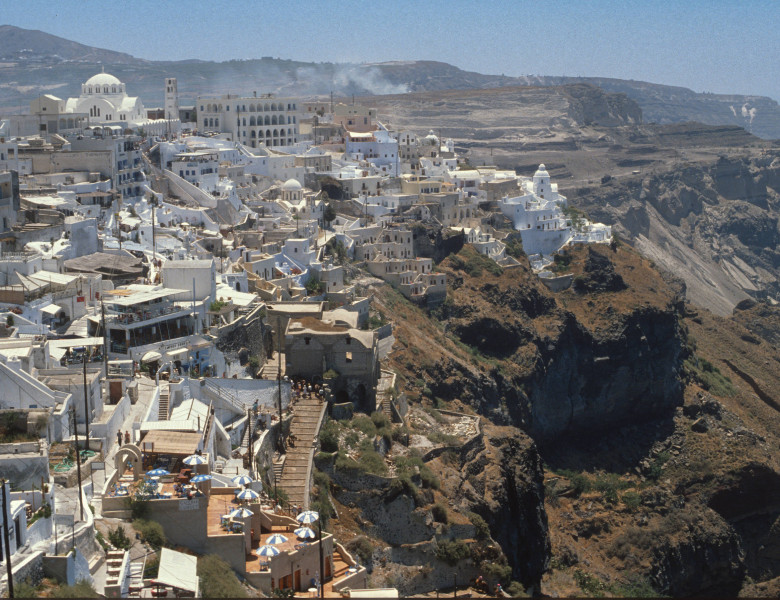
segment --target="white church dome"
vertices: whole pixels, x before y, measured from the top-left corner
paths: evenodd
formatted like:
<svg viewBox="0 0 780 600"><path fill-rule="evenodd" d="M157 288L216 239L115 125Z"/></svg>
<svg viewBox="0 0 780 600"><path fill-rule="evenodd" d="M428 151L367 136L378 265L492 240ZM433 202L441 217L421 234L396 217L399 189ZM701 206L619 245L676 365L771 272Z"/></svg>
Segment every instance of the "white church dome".
<svg viewBox="0 0 780 600"><path fill-rule="evenodd" d="M286 181L282 186L282 191L297 191L302 189L302 185L295 179L291 178Z"/></svg>
<svg viewBox="0 0 780 600"><path fill-rule="evenodd" d="M534 173L534 177L549 177L549 175L544 164L540 164L535 174Z"/></svg>
<svg viewBox="0 0 780 600"><path fill-rule="evenodd" d="M86 81L84 85L90 85L94 86L101 85L120 85L121 83L119 79L112 75L107 73L98 73Z"/></svg>
<svg viewBox="0 0 780 600"><path fill-rule="evenodd" d="M426 144L436 146L440 145L439 144L439 139L435 134L433 130L430 130L428 135L424 138Z"/></svg>

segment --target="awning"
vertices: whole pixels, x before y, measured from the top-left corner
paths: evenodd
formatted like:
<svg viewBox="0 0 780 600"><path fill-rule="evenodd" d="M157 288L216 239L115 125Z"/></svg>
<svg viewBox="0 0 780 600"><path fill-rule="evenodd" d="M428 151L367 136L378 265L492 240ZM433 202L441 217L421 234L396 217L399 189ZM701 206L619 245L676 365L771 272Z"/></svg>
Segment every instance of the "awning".
<svg viewBox="0 0 780 600"><path fill-rule="evenodd" d="M142 356L141 362L148 362L159 361L162 357L161 353L154 351L149 351Z"/></svg>
<svg viewBox="0 0 780 600"><path fill-rule="evenodd" d="M41 312L53 316L54 316L63 310L61 307L55 304L51 304L41 309Z"/></svg>
<svg viewBox="0 0 780 600"><path fill-rule="evenodd" d="M197 598L198 594L197 557L189 555L166 548L162 548L159 564L158 574L154 582L167 586L190 591L194 593Z"/></svg>
<svg viewBox="0 0 780 600"><path fill-rule="evenodd" d="M172 358L177 357L182 357L186 356L189 350L186 348L180 348L175 350L169 351L166 352L167 355Z"/></svg>
<svg viewBox="0 0 780 600"><path fill-rule="evenodd" d="M50 356L55 360L61 360L64 356L67 350L66 348L52 347L50 345Z"/></svg>

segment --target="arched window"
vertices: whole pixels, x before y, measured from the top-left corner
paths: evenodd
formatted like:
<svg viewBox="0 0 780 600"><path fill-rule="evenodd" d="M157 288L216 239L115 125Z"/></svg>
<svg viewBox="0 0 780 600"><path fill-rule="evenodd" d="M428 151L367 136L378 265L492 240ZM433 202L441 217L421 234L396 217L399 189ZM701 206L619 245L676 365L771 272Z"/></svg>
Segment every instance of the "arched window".
<svg viewBox="0 0 780 600"><path fill-rule="evenodd" d="M279 133L277 129L276 129L274 130L273 131L273 135L274 137L278 137Z"/></svg>
<svg viewBox="0 0 780 600"><path fill-rule="evenodd" d="M270 138L272 134L270 129L268 130L266 130L266 137L269 138Z"/></svg>
<svg viewBox="0 0 780 600"><path fill-rule="evenodd" d="M249 125L251 126L255 126L256 124L255 117L253 116L250 117ZM250 104L250 108L254 108L251 106Z"/></svg>
<svg viewBox="0 0 780 600"><path fill-rule="evenodd" d="M277 105L274 103L272 103L271 106L271 110L272 112L277 111Z"/></svg>
<svg viewBox="0 0 780 600"><path fill-rule="evenodd" d="M215 118L214 122L214 126L217 127L219 127L219 119L217 118Z"/></svg>
<svg viewBox="0 0 780 600"><path fill-rule="evenodd" d="M242 105L242 111L245 112L246 112L246 106L244 105Z"/></svg>
<svg viewBox="0 0 780 600"><path fill-rule="evenodd" d="M258 132L258 138L260 138L264 137L264 134L262 130L261 130L259 131Z"/></svg>
<svg viewBox="0 0 780 600"><path fill-rule="evenodd" d="M264 125L270 125L271 123L270 118L267 114L264 118Z"/></svg>
<svg viewBox="0 0 780 600"><path fill-rule="evenodd" d="M88 88L88 93L91 94L92 94L92 88L90 85Z"/></svg>
<svg viewBox="0 0 780 600"><path fill-rule="evenodd" d="M59 127L60 129L64 129L66 126L66 120L63 118L62 117L59 121Z"/></svg>
<svg viewBox="0 0 780 600"><path fill-rule="evenodd" d="M112 86L112 93L114 93L115 95L116 91L116 86L114 86L116 85Z"/></svg>
<svg viewBox="0 0 780 600"><path fill-rule="evenodd" d="M107 85L105 85L103 89L104 93L107 94L109 93L109 89Z"/></svg>
<svg viewBox="0 0 780 600"><path fill-rule="evenodd" d="M251 130L251 138L255 138L256 137L256 133L255 130Z"/></svg>
<svg viewBox="0 0 780 600"><path fill-rule="evenodd" d="M276 115L273 115L271 119L271 124L275 125L278 124L278 120Z"/></svg>
<svg viewBox="0 0 780 600"><path fill-rule="evenodd" d="M218 111L221 112L222 112L223 108L223 105L219 104L217 108Z"/></svg>
<svg viewBox="0 0 780 600"><path fill-rule="evenodd" d="M243 126L246 126L247 122L246 124L246 119L244 116L243 121Z"/></svg>
<svg viewBox="0 0 780 600"><path fill-rule="evenodd" d="M250 104L249 108L249 112L256 112L256 108L254 104Z"/></svg>

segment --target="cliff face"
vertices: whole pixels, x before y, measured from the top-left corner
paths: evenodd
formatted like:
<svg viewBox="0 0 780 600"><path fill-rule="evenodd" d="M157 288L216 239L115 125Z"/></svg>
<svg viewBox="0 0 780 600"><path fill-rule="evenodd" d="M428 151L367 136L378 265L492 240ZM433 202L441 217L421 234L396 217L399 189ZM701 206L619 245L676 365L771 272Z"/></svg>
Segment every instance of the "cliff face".
<svg viewBox="0 0 780 600"><path fill-rule="evenodd" d="M780 231L780 153L768 150L764 155L747 158L722 157L716 161L638 177L629 177L578 193L572 200L597 220L612 224L620 234L633 242L640 251L686 282L690 300L723 316L729 315L736 304L749 297L759 299L780 294Z"/></svg>
<svg viewBox="0 0 780 600"><path fill-rule="evenodd" d="M572 267L585 294L570 289L556 297L524 269L504 273L499 279L472 283L472 278L457 271L451 272L456 288L439 313L447 322L447 330L461 343L473 349L474 355L486 358L486 367L478 370L447 355L422 371L434 396L460 399L500 422L511 423L526 430L537 441L551 440L564 433L589 433L640 417L660 414L681 403L680 372L684 350L683 336L678 324L679 293L654 273L638 257L624 250L614 253L606 247L574 249ZM654 285L656 292L646 295Z"/></svg>

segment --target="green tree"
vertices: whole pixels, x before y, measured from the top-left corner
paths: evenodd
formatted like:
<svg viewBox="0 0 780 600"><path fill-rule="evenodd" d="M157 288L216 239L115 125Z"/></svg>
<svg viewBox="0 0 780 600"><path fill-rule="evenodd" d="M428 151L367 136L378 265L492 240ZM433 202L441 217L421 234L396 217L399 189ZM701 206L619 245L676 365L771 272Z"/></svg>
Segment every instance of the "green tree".
<svg viewBox="0 0 780 600"><path fill-rule="evenodd" d="M335 220L337 215L335 209L330 205L332 204L327 204L324 210L323 217L324 221L326 222L326 226L329 228L332 221Z"/></svg>

